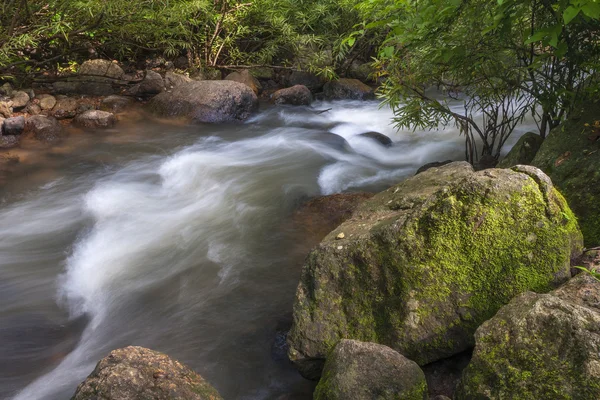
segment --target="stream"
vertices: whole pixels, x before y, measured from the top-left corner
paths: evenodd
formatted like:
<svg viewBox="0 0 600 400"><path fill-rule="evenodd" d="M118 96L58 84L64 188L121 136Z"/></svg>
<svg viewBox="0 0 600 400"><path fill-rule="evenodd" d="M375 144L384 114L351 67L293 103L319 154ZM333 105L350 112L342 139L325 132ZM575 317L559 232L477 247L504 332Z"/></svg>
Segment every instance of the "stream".
<svg viewBox="0 0 600 400"><path fill-rule="evenodd" d="M314 384L301 378L281 350L282 332L289 327L295 290L309 245L290 217L305 201L315 196L354 191L380 191L414 174L418 167L432 161L464 159L463 139L452 126L438 131L396 131L391 123L392 111L374 102L315 103L312 108L261 107L261 112L243 124L184 126L144 120L121 124L109 131L73 134L62 144L39 154L24 152L22 165L0 190L0 399L49 400L71 398L77 386L112 349L135 344L163 352L198 371L226 399L310 399ZM390 137L394 143L388 148L358 134L374 130ZM317 115L315 111L332 109Z"/></svg>

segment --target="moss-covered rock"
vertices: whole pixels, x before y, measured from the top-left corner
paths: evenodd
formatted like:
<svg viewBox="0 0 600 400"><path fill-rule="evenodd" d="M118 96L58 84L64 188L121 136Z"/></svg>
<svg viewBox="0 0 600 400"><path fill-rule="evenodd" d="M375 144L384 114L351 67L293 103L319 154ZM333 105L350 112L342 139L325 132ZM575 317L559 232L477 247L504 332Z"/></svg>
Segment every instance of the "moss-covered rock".
<svg viewBox="0 0 600 400"><path fill-rule="evenodd" d="M462 381L455 395L455 399L529 399L584 400L600 398L600 283L587 275L580 275L556 291L549 294L539 294L528 292L517 297L499 311L496 316L482 325L476 332L476 348L471 362L465 371Z"/></svg>
<svg viewBox="0 0 600 400"><path fill-rule="evenodd" d="M581 109L577 110L570 119L552 131L543 143L531 164L541 169L550 176L555 185L564 195L573 211L579 219L580 224L586 246L591 247L600 244L600 183L600 142L597 135L600 131L600 126L595 122L600 120L600 103L586 103Z"/></svg>
<svg viewBox="0 0 600 400"><path fill-rule="evenodd" d="M115 350L99 362L94 370L85 381L80 384L71 400L143 400L147 399L160 400L222 400L218 392L199 375L187 367L164 354L142 347L131 346Z"/></svg>
<svg viewBox="0 0 600 400"><path fill-rule="evenodd" d="M374 399L383 400L423 400L428 398L427 386L424 373L415 362L411 361L389 347L373 343L366 343L353 340L341 340L326 360L323 376L314 393L314 400L370 400Z"/></svg>
<svg viewBox="0 0 600 400"><path fill-rule="evenodd" d="M539 150L544 140L540 135L532 132L527 132L522 136L503 159L497 165L498 168L509 168L518 165L529 165L532 161Z"/></svg>
<svg viewBox="0 0 600 400"><path fill-rule="evenodd" d="M468 163L461 162L431 169L381 193L359 206L351 218L332 232L308 256L297 291L294 307L294 324L288 337L290 348L289 355L306 378L319 378L325 357L341 338L347 338L386 344L421 365L456 354L474 345L473 335L477 327L518 294L528 290L547 291L570 277L570 258L581 251L582 239L576 220L563 198L544 174L536 168L520 166L512 170L493 169L475 173Z"/></svg>

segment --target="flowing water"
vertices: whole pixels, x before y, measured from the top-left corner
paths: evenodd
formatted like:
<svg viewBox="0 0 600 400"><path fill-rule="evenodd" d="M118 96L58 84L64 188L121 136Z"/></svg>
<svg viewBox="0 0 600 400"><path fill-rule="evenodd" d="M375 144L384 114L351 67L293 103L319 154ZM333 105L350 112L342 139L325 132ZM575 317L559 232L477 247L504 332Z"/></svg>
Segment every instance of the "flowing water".
<svg viewBox="0 0 600 400"><path fill-rule="evenodd" d="M348 191L378 191L411 175L425 162L463 158L463 142L454 129L431 132L395 131L391 124L391 111L373 102L347 102L315 104L315 109L332 109L319 115L309 108L266 108L245 124L181 126L144 121L122 125L109 132L73 134L63 145L42 153L23 153L23 163L0 193L0 397L19 400L66 399L110 350L132 344L162 351L192 367L214 385L226 399L275 399L287 393L298 399L310 398L314 384L301 378L281 353L281 331L289 321L295 290L309 243L291 222L291 214L309 197ZM382 132L395 142L389 149L358 134L369 131Z"/></svg>

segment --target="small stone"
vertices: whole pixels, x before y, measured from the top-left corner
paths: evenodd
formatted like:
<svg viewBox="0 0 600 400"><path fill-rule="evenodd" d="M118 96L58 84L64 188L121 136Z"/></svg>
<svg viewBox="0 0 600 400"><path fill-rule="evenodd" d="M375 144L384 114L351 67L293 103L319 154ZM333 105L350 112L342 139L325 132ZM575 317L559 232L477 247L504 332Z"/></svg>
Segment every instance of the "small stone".
<svg viewBox="0 0 600 400"><path fill-rule="evenodd" d="M39 101L39 104L42 110L50 110L55 106L57 101L55 97L51 95L47 94L43 94L36 97Z"/></svg>
<svg viewBox="0 0 600 400"><path fill-rule="evenodd" d="M24 91L18 91L13 94L12 99L13 105L12 105L14 109L22 108L26 106L30 99L29 95Z"/></svg>
<svg viewBox="0 0 600 400"><path fill-rule="evenodd" d="M0 102L0 116L4 116L5 118L9 118L11 117L13 112L12 101L2 101L4 102Z"/></svg>
<svg viewBox="0 0 600 400"><path fill-rule="evenodd" d="M339 233L336 237L336 239L340 240L345 238L345 234L342 232L343 233Z"/></svg>
<svg viewBox="0 0 600 400"><path fill-rule="evenodd" d="M337 248L338 250L342 250L343 248L343 246L338 246Z"/></svg>
<svg viewBox="0 0 600 400"><path fill-rule="evenodd" d="M74 124L80 127L85 128L110 128L114 126L117 121L115 116L111 113L105 111L95 110L88 110L77 116L74 120Z"/></svg>
<svg viewBox="0 0 600 400"><path fill-rule="evenodd" d="M37 104L33 103L31 103L27 106L26 110L28 114L33 115L37 115L41 113L42 111L41 107Z"/></svg>

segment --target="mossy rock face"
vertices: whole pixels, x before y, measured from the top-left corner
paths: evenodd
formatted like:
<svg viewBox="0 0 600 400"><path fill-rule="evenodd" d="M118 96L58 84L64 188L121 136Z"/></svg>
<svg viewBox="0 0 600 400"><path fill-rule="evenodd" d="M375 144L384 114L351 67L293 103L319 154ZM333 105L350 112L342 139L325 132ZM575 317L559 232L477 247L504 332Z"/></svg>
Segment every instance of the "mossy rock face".
<svg viewBox="0 0 600 400"><path fill-rule="evenodd" d="M531 164L541 169L550 176L556 186L566 198L573 211L579 219L580 224L586 246L591 247L600 245L600 172L600 141L597 135L600 131L600 127L594 126L596 121L600 120L600 103L588 103L582 109L576 110L573 117L552 131L543 143Z"/></svg>
<svg viewBox="0 0 600 400"><path fill-rule="evenodd" d="M341 340L329 356L325 365L323 376L314 393L314 400L370 400L374 399L383 400L426 400L428 396L427 383L423 372L416 363L406 358L389 347L373 343L366 343L353 340Z"/></svg>
<svg viewBox="0 0 600 400"><path fill-rule="evenodd" d="M473 346L475 329L515 296L527 290L548 291L569 277L570 259L581 252L582 238L576 220L563 198L541 171L532 167L520 166L512 170L492 169L475 173L469 164L462 162L431 169L381 193L359 206L352 217L328 235L308 256L297 291L294 307L294 324L288 337L290 348L289 355L305 377L316 379L320 376L324 359L340 339L346 338L384 344L422 365L456 354Z"/></svg>
<svg viewBox="0 0 600 400"><path fill-rule="evenodd" d="M528 399L587 400L600 398L600 283L583 273L556 291L549 294L539 294L528 292L517 297L499 311L496 316L482 325L476 332L476 348L471 362L465 371L455 396L456 400L481 399Z"/></svg>
<svg viewBox="0 0 600 400"><path fill-rule="evenodd" d="M521 137L509 152L504 159L499 162L497 168L509 168L518 165L529 165L537 154L544 140L540 135L532 132L527 132Z"/></svg>
<svg viewBox="0 0 600 400"><path fill-rule="evenodd" d="M99 362L94 370L85 381L80 384L71 400L139 400L143 399L164 400L222 400L218 392L199 375L184 365L170 358L166 355L143 347L130 346L125 348L115 350Z"/></svg>

